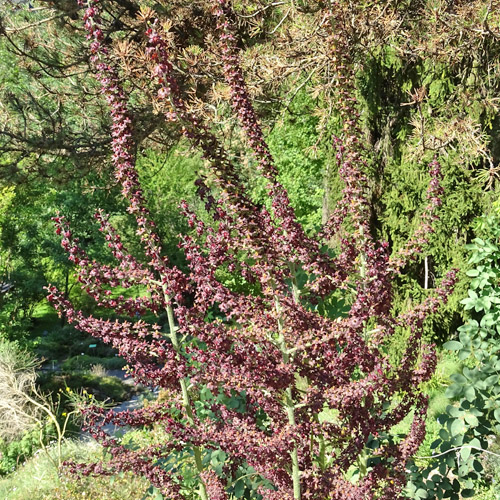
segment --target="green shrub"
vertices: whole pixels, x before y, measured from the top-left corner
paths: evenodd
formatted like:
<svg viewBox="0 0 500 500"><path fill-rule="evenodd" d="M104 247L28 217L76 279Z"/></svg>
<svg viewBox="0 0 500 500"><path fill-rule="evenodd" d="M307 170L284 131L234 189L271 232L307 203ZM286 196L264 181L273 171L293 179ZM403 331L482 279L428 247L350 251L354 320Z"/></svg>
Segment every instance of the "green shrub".
<svg viewBox="0 0 500 500"><path fill-rule="evenodd" d="M91 394L98 400L103 401L108 399L114 402L120 402L125 400L130 396L131 387L123 383L119 378L112 376L101 377L90 373L79 372L77 373L65 374L61 375L57 374L45 374L40 378L39 382L45 391L53 393L65 393L69 391L79 392L84 390Z"/></svg>
<svg viewBox="0 0 500 500"><path fill-rule="evenodd" d="M80 355L82 352L88 356L90 352L93 356L100 357L109 357L114 355L116 351L104 343L78 331L69 325L62 326L58 325L52 325L43 333L32 342L33 346L37 351L38 355L50 361L63 359ZM97 345L93 348L89 348L90 345Z"/></svg>
<svg viewBox="0 0 500 500"><path fill-rule="evenodd" d="M53 435L54 430L53 426L47 425L40 434L40 429L33 429L24 433L19 439L8 442L0 442L0 475L5 475L10 473L15 470L18 466L40 449L41 445L40 439L46 444L50 440Z"/></svg>
<svg viewBox="0 0 500 500"><path fill-rule="evenodd" d="M83 370L90 370L95 365L102 365L107 370L118 370L123 368L126 364L124 359L116 356L111 358L100 358L96 356L81 355L68 358L61 366L62 370L68 372Z"/></svg>
<svg viewBox="0 0 500 500"><path fill-rule="evenodd" d="M500 274L500 204L494 203L496 213L478 220L475 233L480 235L467 248L470 252L469 266L473 267L466 272L471 279L468 296L461 301L465 309L473 312L473 318L459 328L457 338L446 342L443 347L454 352L463 363L460 372L450 375L451 382L444 395L454 402L447 406L444 414L439 417L442 427L436 440L432 445L435 456L425 469L419 470L411 465L410 493L412 498L444 498L445 494L453 500L472 497L476 489L485 482L484 463L485 455L495 456L488 452L492 435L500 435L500 288L499 284ZM426 496L419 496L418 491L424 491Z"/></svg>

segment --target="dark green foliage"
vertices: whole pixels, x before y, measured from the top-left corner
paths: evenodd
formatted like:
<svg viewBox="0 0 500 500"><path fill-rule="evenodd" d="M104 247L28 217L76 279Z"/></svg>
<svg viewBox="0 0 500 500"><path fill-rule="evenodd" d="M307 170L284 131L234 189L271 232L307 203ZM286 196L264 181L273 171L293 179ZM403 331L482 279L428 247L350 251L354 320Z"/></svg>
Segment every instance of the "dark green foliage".
<svg viewBox="0 0 500 500"><path fill-rule="evenodd" d="M410 40L393 32L388 40L372 39L364 41L372 47L368 54L366 47L352 46L353 56L359 62L356 84L367 141L370 145L368 163L370 170L372 197L372 229L388 240L393 251L397 251L413 232L426 201L425 192L428 182L427 165L437 155L443 168L445 193L439 222L423 259L407 267L397 286L395 307L400 310L426 296L425 261L427 265L427 288L431 289L449 267L463 268L466 261L464 245L472 240L472 221L487 209L494 194L495 178L486 175L488 163L496 161L488 146L494 144L497 131L492 125L497 116L496 107L485 103L485 95L491 96L498 82L487 77L489 64L475 66L474 72L481 75L483 86L466 78L467 61L460 65L453 65L438 52L434 53L427 47L429 33L421 31L429 19L420 19L421 13L409 11L404 21L414 37ZM462 312L457 300L468 288L468 279L462 276L455 293L446 306L426 326L426 336L441 344L468 314ZM328 204L333 207L339 191L336 171L334 167L328 174ZM330 121L330 129L336 132L340 127L334 114ZM418 47L412 55L408 46ZM400 351L398 345L393 345L394 352Z"/></svg>
<svg viewBox="0 0 500 500"><path fill-rule="evenodd" d="M325 151L318 148L318 118L313 114L317 104L306 92L302 92L295 99L283 119L276 124L268 137L269 147L276 160L276 165L280 173L280 179L288 193L298 219L308 232L316 231L321 227L322 219L323 189L323 174L325 166Z"/></svg>
<svg viewBox="0 0 500 500"><path fill-rule="evenodd" d="M465 244L470 240L472 232L471 225L472 221L479 211L483 209L486 199L479 186L473 183L469 172L444 159L443 166L445 194L440 212L441 217L426 252L428 268L427 286L431 290L448 267L463 269L466 261ZM413 231L425 202L423 198L427 181L426 167L414 165L392 165L382 200L385 207L381 219L384 232L395 250L399 249ZM445 307L426 325L427 336L435 341L443 342L465 317L458 302L458 298L463 296L468 286L468 279L462 275L455 292ZM397 307L401 307L412 301L418 301L428 294L425 288L425 261L422 259L408 267L397 288Z"/></svg>
<svg viewBox="0 0 500 500"><path fill-rule="evenodd" d="M49 362L74 357L88 358L90 355L98 359L115 355L115 350L101 342L85 335L68 325L62 327L58 324L46 327L49 329L43 331L41 335L31 342L32 347L35 348L38 355ZM90 349L90 345L96 345ZM83 352L86 356L80 356ZM89 368L88 365L83 368Z"/></svg>
<svg viewBox="0 0 500 500"><path fill-rule="evenodd" d="M101 256L105 248L104 239L98 230L98 225L83 223L91 219L99 206L111 212L116 211L119 204L116 200L114 190L107 191L97 176L89 176L85 181L75 180L66 184L63 190L56 189L51 181L0 186L0 194L5 193L6 200L0 206L0 282L7 282L14 286L6 293L0 294L0 336L11 339L26 339L31 328L36 309L45 296L43 288L49 281L58 283L68 296L70 295L84 307L86 299L74 279L66 257L54 232L51 219L59 209L68 214L79 234L92 256ZM93 194L90 189L96 190Z"/></svg>

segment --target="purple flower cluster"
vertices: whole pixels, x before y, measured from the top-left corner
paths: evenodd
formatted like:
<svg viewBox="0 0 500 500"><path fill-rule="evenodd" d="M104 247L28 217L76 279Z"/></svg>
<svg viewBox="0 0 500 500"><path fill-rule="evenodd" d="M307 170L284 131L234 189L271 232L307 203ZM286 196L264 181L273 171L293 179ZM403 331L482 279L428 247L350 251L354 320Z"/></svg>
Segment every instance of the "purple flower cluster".
<svg viewBox="0 0 500 500"><path fill-rule="evenodd" d="M207 125L187 110L159 21L146 26L147 54L159 104L165 103L165 114L202 153L210 167L207 177L197 180L198 192L214 222L209 227L183 202L182 211L199 238L185 235L180 243L190 268L186 274L168 263L145 202L135 167L131 116L117 70L111 65L101 29L99 0L93 0L84 17L96 71L111 111L115 175L135 219L147 260L141 263L127 251L103 212L95 215L117 263L114 268L89 259L63 216L55 216L56 230L76 267L81 285L99 304L121 314L168 313L169 332L143 321L107 321L78 312L56 287L49 287L49 301L78 328L114 346L127 361L136 381L162 388L171 396L165 401L131 412L111 413L92 406L84 410L88 430L110 450L112 459L104 464L71 464L72 470L85 474L110 474L128 470L145 476L169 498L182 499L180 476L161 465L180 450L191 450L200 485L200 499L226 500L235 468L247 464L274 486L258 490L264 499L396 499L405 483L405 465L424 438L426 402L419 385L430 378L435 366L434 347L421 342L423 320L448 298L456 279L454 270L447 275L433 298L396 317L392 311L392 282L406 260L415 256L421 249L440 202L439 163L432 162L428 209L422 226L405 250L391 260L388 245L371 237L367 174L357 114L347 76L338 75L345 135L335 139L339 170L345 182L344 197L319 239L306 235L296 218L285 188L277 181L277 171L252 104L241 69L229 2L214 1L214 14L220 33L220 50L233 107L266 183L271 208L255 205L223 147ZM415 416L408 436L396 445L382 445L372 452L380 461L354 484L345 475L365 452L369 438L389 430L413 410ZM135 427L160 425L168 437L162 445L130 450L103 431L106 423ZM400 326L412 330L400 366L392 366L382 348ZM332 318L318 313L316 306L338 290L352 300L347 316ZM219 269L242 276L254 292L237 292L217 279ZM216 450L223 450L228 458L222 473L217 474L202 456ZM335 259L320 251L324 241L337 234L342 247ZM114 288L139 286L147 288L146 295L129 299L112 292ZM332 36L337 61L346 57L341 37ZM226 403L237 395L245 401L243 412ZM224 315L209 321L209 312L216 308ZM215 396L205 404L200 395L208 390ZM297 282L298 273L308 276L305 284Z"/></svg>

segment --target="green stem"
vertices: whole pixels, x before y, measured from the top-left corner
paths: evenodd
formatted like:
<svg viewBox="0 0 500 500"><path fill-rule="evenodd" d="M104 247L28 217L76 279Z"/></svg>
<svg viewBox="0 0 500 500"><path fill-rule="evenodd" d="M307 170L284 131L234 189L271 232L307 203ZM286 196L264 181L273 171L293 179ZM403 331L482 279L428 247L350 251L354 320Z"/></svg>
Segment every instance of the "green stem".
<svg viewBox="0 0 500 500"><path fill-rule="evenodd" d="M326 470L326 447L325 440L323 435L319 435L319 451L318 464L319 466L322 471ZM320 424L320 421L319 414L315 414L314 418L317 424ZM311 436L311 440L313 441L313 436Z"/></svg>
<svg viewBox="0 0 500 500"><path fill-rule="evenodd" d="M292 468L292 476L294 500L301 500L301 495L300 472L298 458L298 450L296 445L290 453ZM294 410L295 403L293 399L292 388L288 387L285 391L284 405L285 407L289 423L292 427L296 425ZM283 321L280 316L278 319L279 343L284 363L290 363L290 357L282 331L283 329ZM275 305L278 314L280 311L280 306L278 301L276 298Z"/></svg>
<svg viewBox="0 0 500 500"><path fill-rule="evenodd" d="M188 389L187 380L183 377L180 382L183 400L183 404L188 422L192 426L194 426L194 416L189 396ZM173 309L171 305L167 305L166 309L169 326L169 336L175 351L180 356L180 346L176 331ZM201 449L197 446L193 446L194 457L197 470L200 475L203 470ZM201 500L209 500L204 482L200 479L199 493ZM167 304L170 302L170 298L165 292L165 297Z"/></svg>
<svg viewBox="0 0 500 500"><path fill-rule="evenodd" d="M300 472L298 458L298 450L296 446L290 453L292 464L292 477L293 485L294 499L299 500L301 499L301 495ZM295 426L296 424L294 412L294 403L292 395L292 391L290 387L285 390L285 406L289 422L291 426Z"/></svg>
<svg viewBox="0 0 500 500"><path fill-rule="evenodd" d="M320 436L320 445L319 458L319 462L321 470L326 470L326 448L325 443L324 436Z"/></svg>

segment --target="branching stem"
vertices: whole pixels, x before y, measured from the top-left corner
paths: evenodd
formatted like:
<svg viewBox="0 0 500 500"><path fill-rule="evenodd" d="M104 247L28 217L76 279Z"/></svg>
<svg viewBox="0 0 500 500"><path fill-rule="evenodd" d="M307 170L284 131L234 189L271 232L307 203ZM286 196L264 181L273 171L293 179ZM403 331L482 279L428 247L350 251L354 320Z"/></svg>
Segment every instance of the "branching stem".
<svg viewBox="0 0 500 500"><path fill-rule="evenodd" d="M164 289L165 299L167 304L166 309L169 326L169 336L175 351L180 356L180 346L176 331L174 315L172 306L170 304L170 298ZM192 427L194 424L194 416L188 392L188 383L186 378L181 378L180 383L183 400L183 404L188 422ZM197 446L193 446L195 462L198 473L203 472L202 456L200 448ZM209 500L204 482L200 479L200 484L199 493L201 500Z"/></svg>
<svg viewBox="0 0 500 500"><path fill-rule="evenodd" d="M298 460L298 450L296 445L290 454L292 465L292 470L293 492L295 500L301 500L300 470ZM296 425L294 409L295 407L295 403L293 399L292 388L288 387L285 391L284 398L284 405L287 415L289 423L293 428ZM283 321L281 317L278 317L279 344L284 363L288 364L290 361L290 357L283 334ZM277 299L275 299L275 305L278 316L281 309Z"/></svg>

